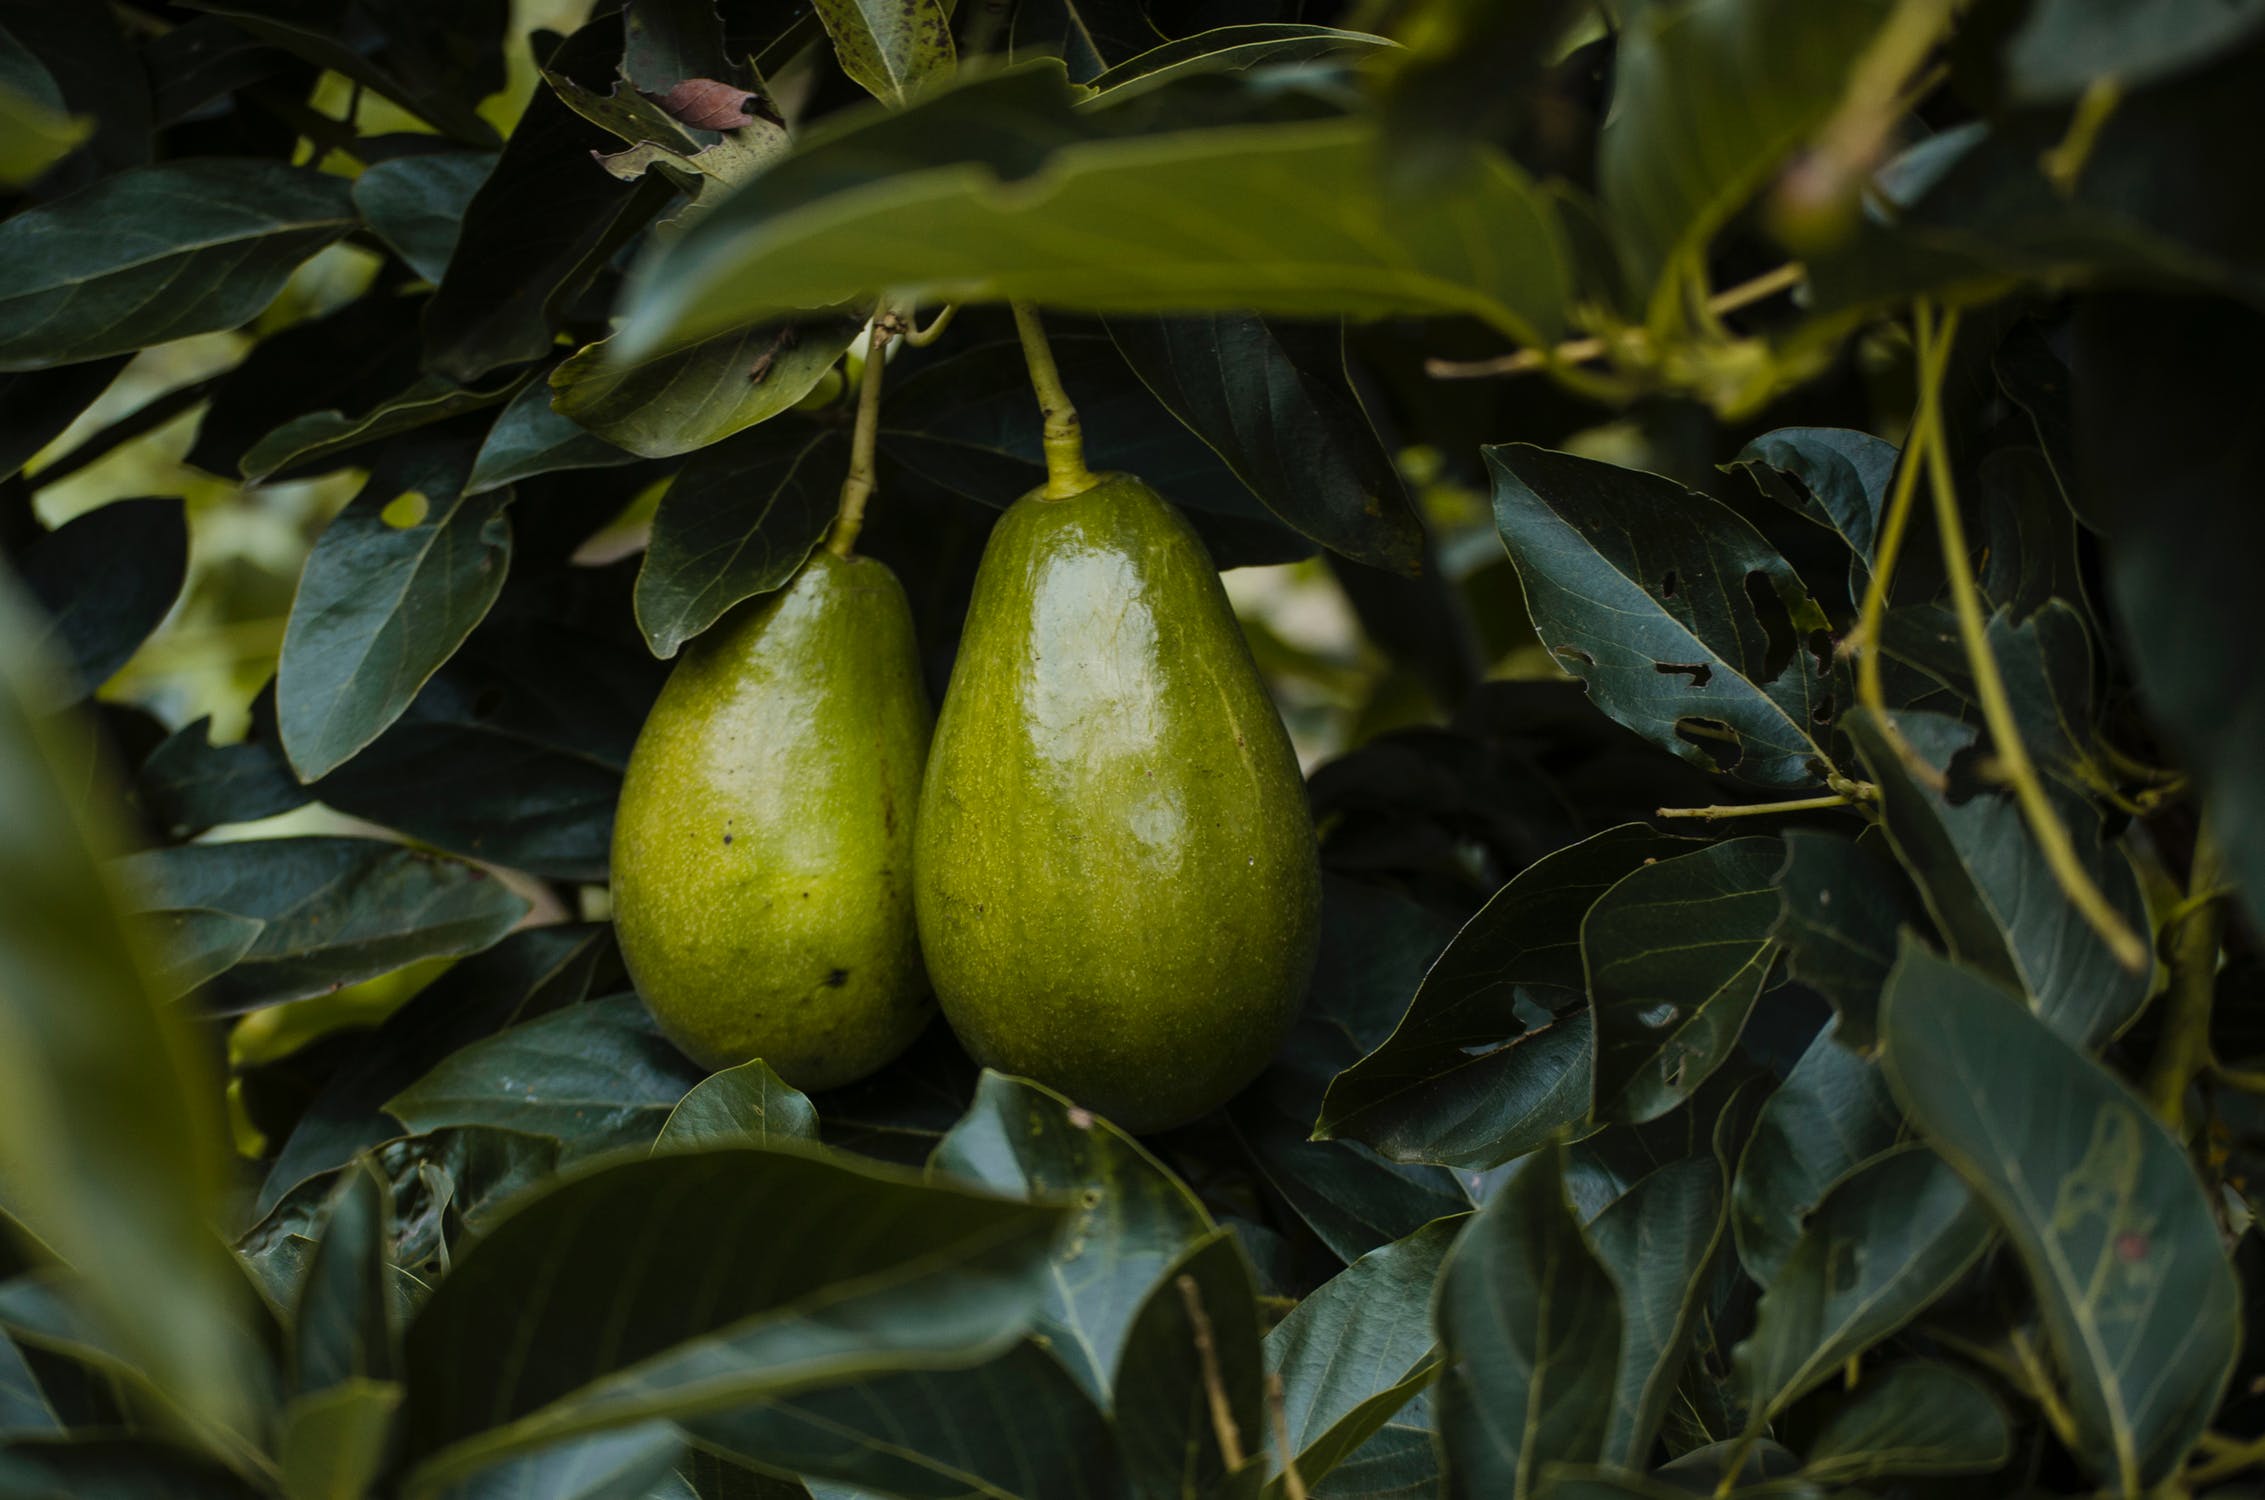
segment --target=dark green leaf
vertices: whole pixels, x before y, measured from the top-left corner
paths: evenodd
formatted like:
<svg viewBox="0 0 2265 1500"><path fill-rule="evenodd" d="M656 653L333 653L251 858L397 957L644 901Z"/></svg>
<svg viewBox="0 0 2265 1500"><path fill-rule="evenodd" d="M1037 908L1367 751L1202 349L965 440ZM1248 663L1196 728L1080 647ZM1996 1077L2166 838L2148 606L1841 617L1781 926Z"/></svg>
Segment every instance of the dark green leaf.
<svg viewBox="0 0 2265 1500"><path fill-rule="evenodd" d="M1114 1374L1115 1421L1134 1500L1171 1500L1209 1494L1229 1475L1206 1394L1208 1378L1190 1298L1201 1309L1227 1410L1239 1431L1254 1438L1264 1429L1263 1368L1256 1300L1249 1269L1231 1230L1218 1230L1201 1239L1166 1267L1131 1321ZM1248 1459L1253 1474L1263 1474L1264 1457Z"/></svg>
<svg viewBox="0 0 2265 1500"><path fill-rule="evenodd" d="M808 135L806 143L658 253L641 269L624 342L634 354L803 308L835 305L884 285L925 303L1023 299L1106 313L1241 307L1286 316L1468 313L1522 339L1551 338L1562 324L1570 279L1551 208L1517 167L1490 155L1457 197L1401 201L1380 172L1374 128L1355 119L1289 122L1130 140L1091 139L1056 69L1022 68L939 93L890 118L865 117ZM853 207L839 195L844 167L868 175L869 136L884 142L879 157L926 136L928 156ZM979 122L1004 153L985 160L937 162L938 144L963 141ZM1001 176L1026 174L1043 161L1050 191L1031 195Z"/></svg>
<svg viewBox="0 0 2265 1500"><path fill-rule="evenodd" d="M1757 1307L1753 1332L1734 1352L1752 1429L1757 1431L1779 1411L1932 1304L1978 1257L1990 1239L1989 1216L1955 1172L1924 1148L1912 1146L1874 1158L1839 1181L1810 1216Z"/></svg>
<svg viewBox="0 0 2265 1500"><path fill-rule="evenodd" d="M1731 1218L1744 1271L1764 1289L1772 1285L1800 1239L1804 1224L1837 1182L1894 1147L1903 1125L1878 1065L1849 1046L1834 1026L1821 1031L1781 1084L1762 1105L1739 1163L1731 1204Z"/></svg>
<svg viewBox="0 0 2265 1500"><path fill-rule="evenodd" d="M1984 735L1972 726L1932 713L1900 713L1894 723L1922 759L1948 777L1948 791L1924 785L1886 742L1871 715L1858 711L1843 721L1880 789L1881 820L1897 856L1914 880L1953 957L2025 992L2057 1032L2090 1046L2120 1031L2147 997L2149 975L2127 971L2061 892L2008 789L1976 783ZM2137 930L2147 926L2135 875L2122 849L2099 838L2099 819L2086 803L2048 783L2058 814L2073 833L2077 855L2112 903Z"/></svg>
<svg viewBox="0 0 2265 1500"><path fill-rule="evenodd" d="M1056 1274L1036 1326L1095 1401L1108 1406L1110 1379L1140 1306L1167 1267L1213 1226L1195 1196L1134 1138L1038 1084L985 1071L968 1114L940 1142L931 1158L932 1171L1018 1198L1073 1202L1070 1223L1055 1263Z"/></svg>
<svg viewBox="0 0 2265 1500"><path fill-rule="evenodd" d="M1693 276L1703 277L1706 244L1776 173L1840 103L1852 68L1891 9L1885 0L1855 0L1820 7L1802 0L1714 0L1703 4L1647 5L1631 17L1615 57L1612 116L1599 144L1598 179L1602 204L1628 278L1648 319L1664 324L1679 317Z"/></svg>
<svg viewBox="0 0 2265 1500"><path fill-rule="evenodd" d="M0 1137L5 1149L7 1207L83 1274L87 1304L135 1361L165 1385L193 1418L235 1427L250 1418L257 1355L237 1322L243 1283L208 1228L221 1191L222 1147L212 1106L217 1094L171 1009L158 1004L144 977L137 944L101 862L116 837L109 791L53 718L33 709L53 692L52 666L37 653L27 611L0 575L0 808L7 809L8 834L0 846L0 1002Z"/></svg>
<svg viewBox="0 0 2265 1500"><path fill-rule="evenodd" d="M2004 1410L1994 1390L1976 1377L1949 1365L1914 1361L1896 1364L1868 1376L1851 1397L1833 1413L1809 1447L1803 1476L1821 1483L1843 1484L1889 1474L1926 1475L1986 1472L1997 1469L2012 1457L2012 1442Z"/></svg>
<svg viewBox="0 0 2265 1500"><path fill-rule="evenodd" d="M8 1335L0 1332L0 1442L32 1434L62 1433L64 1425L18 1346Z"/></svg>
<svg viewBox="0 0 2265 1500"><path fill-rule="evenodd" d="M1071 78L1093 84L1112 66L1124 64L1154 49L1160 37L1141 0L1033 0L1016 8L1011 39L1017 57L1036 52L1062 58Z"/></svg>
<svg viewBox="0 0 2265 1500"><path fill-rule="evenodd" d="M143 41L140 54L153 91L150 101L155 123L161 127L174 126L209 113L216 101L299 66L286 52L269 46L231 22L216 16L199 16Z"/></svg>
<svg viewBox="0 0 2265 1500"><path fill-rule="evenodd" d="M126 361L125 355L37 371L0 374L0 477L12 477L34 456L65 431L110 384Z"/></svg>
<svg viewBox="0 0 2265 1500"><path fill-rule="evenodd" d="M392 1380L398 1371L398 1333L388 1286L388 1244L394 1207L389 1185L374 1164L364 1159L348 1169L333 1196L316 1248L308 1259L293 1320L295 1389L303 1395L358 1379Z"/></svg>
<svg viewBox="0 0 2265 1500"><path fill-rule="evenodd" d="M1643 863L1697 847L1694 841L1669 837L1638 823L1607 830L1538 861L1496 894L1431 967L1391 1039L1331 1082L1316 1134L1363 1141L1396 1160L1425 1160L1470 1167L1495 1167L1541 1145L1554 1130L1587 1116L1592 1029L1585 1009L1549 1026L1531 1030L1519 1013L1520 999L1569 1002L1585 990L1579 926L1598 896Z"/></svg>
<svg viewBox="0 0 2265 1500"><path fill-rule="evenodd" d="M1723 1166L1710 1153L1670 1164L1648 1174L1586 1225L1589 1243L1617 1289L1621 1320L1621 1339L1609 1428L1601 1452L1609 1459L1636 1467L1648 1460L1663 1414L1688 1357L1709 1288L1708 1274L1723 1236L1725 1199Z"/></svg>
<svg viewBox="0 0 2265 1500"><path fill-rule="evenodd" d="M463 221L471 201L498 162L495 153L482 151L419 154L371 164L352 184L353 202L372 231L423 280L440 283L453 255Z"/></svg>
<svg viewBox="0 0 2265 1500"><path fill-rule="evenodd" d="M253 1500L263 1494L242 1478L208 1458L155 1439L117 1436L86 1436L66 1439L13 1441L0 1451L0 1492L46 1500Z"/></svg>
<svg viewBox="0 0 2265 1500"><path fill-rule="evenodd" d="M895 1370L969 1367L1010 1348L1035 1315L1061 1210L995 1200L848 1159L752 1148L638 1158L595 1169L531 1199L466 1251L409 1328L407 1438L419 1485L446 1483L493 1461L576 1435L659 1416L689 1417Z"/></svg>
<svg viewBox="0 0 2265 1500"><path fill-rule="evenodd" d="M1430 1392L1418 1392L1382 1428L1311 1490L1317 1500L1437 1500L1441 1493L1441 1469L1434 1406Z"/></svg>
<svg viewBox="0 0 2265 1500"><path fill-rule="evenodd" d="M145 813L166 836L182 841L224 823L255 821L289 811L311 800L311 794L297 779L274 742L272 692L263 692L254 705L251 735L227 746L211 744L212 719L203 717L174 732L149 754L136 773L133 792Z"/></svg>
<svg viewBox="0 0 2265 1500"><path fill-rule="evenodd" d="M862 329L861 320L846 315L829 319L761 324L734 330L686 347L628 360L607 340L584 348L551 372L550 388L556 412L614 445L645 457L667 457L700 449L781 414L808 396Z"/></svg>
<svg viewBox="0 0 2265 1500"><path fill-rule="evenodd" d="M1466 1218L1439 1219L1410 1236L1365 1255L1309 1295L1266 1337L1266 1368L1282 1377L1285 1424L1301 1478L1312 1487L1358 1450L1435 1375L1439 1352L1429 1325L1429 1305L1443 1259ZM1282 1458L1275 1454L1272 1471L1279 1489Z"/></svg>
<svg viewBox="0 0 2265 1500"><path fill-rule="evenodd" d="M962 1371L889 1373L810 1395L755 1402L686 1424L701 1445L751 1462L844 1485L842 1500L878 1493L927 1500L957 1500L974 1493L998 1500L1124 1500L1127 1494L1115 1436L1100 1408L1047 1347L1025 1340L993 1360Z"/></svg>
<svg viewBox="0 0 2265 1500"><path fill-rule="evenodd" d="M1851 838L1797 828L1784 834L1785 862L1776 879L1781 909L1771 934L1788 955L1791 977L1828 999L1839 1017L1840 1039L1846 1047L1869 1048L1875 1041L1878 994L1894 961L1900 929L1929 930L1929 924L1911 885L1871 837Z"/></svg>
<svg viewBox="0 0 2265 1500"><path fill-rule="evenodd" d="M928 81L951 71L956 57L945 0L816 0L816 9L832 38L843 72L874 96L898 107L910 103Z"/></svg>
<svg viewBox="0 0 2265 1500"><path fill-rule="evenodd" d="M1779 428L1749 442L1725 471L1744 470L1771 498L1842 537L1854 555L1850 568L1850 597L1860 601L1876 560L1877 530L1899 453L1895 445L1861 431L1824 427Z"/></svg>
<svg viewBox="0 0 2265 1500"><path fill-rule="evenodd" d="M1468 160L1471 142L1509 145L1522 133L1519 128L1553 106L1571 116L1570 102L1537 88L1549 66L1559 60L1580 9L1569 0L1542 0L1538 3L1498 5L1479 0L1427 0L1396 15L1394 31L1408 43L1405 51L1377 59L1371 71L1396 159L1412 184L1426 191L1451 191ZM1545 134L1592 146L1593 130L1577 117L1552 121ZM1547 150L1549 158L1570 153L1570 141Z"/></svg>
<svg viewBox="0 0 2265 1500"><path fill-rule="evenodd" d="M669 659L738 603L784 586L823 537L835 513L849 458L845 436L838 428L785 421L745 433L700 454L676 477L654 518L652 540L637 579L636 619L656 656Z"/></svg>
<svg viewBox="0 0 2265 1500"><path fill-rule="evenodd" d="M143 910L211 909L266 923L244 960L206 989L206 1003L215 1010L240 1010L323 994L425 958L461 955L496 942L527 910L527 902L473 867L371 839L304 837L191 845L148 850L119 861L121 880Z"/></svg>
<svg viewBox="0 0 2265 1500"><path fill-rule="evenodd" d="M356 222L344 180L255 158L175 161L121 172L52 203L33 206L0 223L0 370L26 370L90 360L196 334L235 327L254 317L274 298L294 268L345 233Z"/></svg>
<svg viewBox="0 0 2265 1500"><path fill-rule="evenodd" d="M49 619L42 650L51 653L69 671L71 703L89 697L124 665L170 611L185 581L189 539L182 504L173 499L139 499L111 502L74 519L25 549L17 563L23 580Z"/></svg>
<svg viewBox="0 0 2265 1500"><path fill-rule="evenodd" d="M1423 551L1423 533L1395 469L1348 379L1340 325L1270 321L1245 312L1175 318L1117 318L1108 323L1111 336L1141 379L1185 426L1213 447L1241 481L1284 521L1332 550L1377 567L1413 573Z"/></svg>
<svg viewBox="0 0 2265 1500"><path fill-rule="evenodd" d="M465 497L460 491L473 456L469 442L409 440L392 445L352 503L327 526L307 561L291 611L276 679L281 744L303 780L314 780L343 764L390 726L484 616L503 587L511 549L511 529L503 511L508 494Z"/></svg>
<svg viewBox="0 0 2265 1500"><path fill-rule="evenodd" d="M39 105L50 121L57 114L80 121L64 147L84 145L83 154L55 174L51 188L147 163L152 156L150 88L120 17L103 6L51 5L42 0L6 0L0 7L0 27L10 42L9 82Z"/></svg>
<svg viewBox="0 0 2265 1500"><path fill-rule="evenodd" d="M1834 677L1829 649L1817 649L1829 622L1789 565L1750 524L1717 502L1654 475L1522 444L1483 449L1494 478L1494 518L1516 564L1534 625L1555 660L1585 683L1598 706L1623 724L1704 769L1718 764L1693 734L1730 745L1729 770L1759 785L1792 788L1820 783L1830 763L1819 741L1831 716Z"/></svg>
<svg viewBox="0 0 2265 1500"><path fill-rule="evenodd" d="M435 1500L639 1500L661 1492L655 1489L671 1476L685 1449L684 1435L668 1422L653 1420L546 1447L534 1453L485 1468L439 1492Z"/></svg>
<svg viewBox="0 0 2265 1500"><path fill-rule="evenodd" d="M417 318L428 297L381 286L322 316L300 321L260 339L241 362L222 376L200 421L187 461L232 482L240 477L242 460L255 443L296 417L328 411L366 411L379 406L419 379ZM336 453L301 469L301 477L319 468L343 467L360 453Z"/></svg>
<svg viewBox="0 0 2265 1500"><path fill-rule="evenodd" d="M703 1074L662 1036L636 995L616 995L522 1023L452 1053L411 1086L387 1102L387 1111L418 1132L449 1125L480 1124L558 1137L571 1159L625 1146L651 1144L673 1110Z"/></svg>
<svg viewBox="0 0 2265 1500"><path fill-rule="evenodd" d="M828 1144L906 1166L923 1167L937 1145L972 1104L980 1073L939 1016L896 1061L864 1080L826 1093L813 1100L819 1109L821 1139Z"/></svg>
<svg viewBox="0 0 2265 1500"><path fill-rule="evenodd" d="M1442 1445L1456 1494L1519 1500L1542 1493L1541 1475L1550 1463L1596 1461L1613 1422L1616 1362L1600 1356L1622 1345L1622 1314L1612 1277L1587 1243L1566 1193L1563 1147L1551 1146L1527 1158L1465 1228L1443 1270L1434 1311L1446 1361L1439 1396Z"/></svg>
<svg viewBox="0 0 2265 1500"><path fill-rule="evenodd" d="M385 438L427 427L505 401L519 385L516 375L483 389L460 386L439 377L421 376L407 388L390 393L376 405L358 412L330 410L301 414L262 436L241 456L240 464L245 477L257 480L335 460Z"/></svg>
<svg viewBox="0 0 2265 1500"><path fill-rule="evenodd" d="M1640 1123L1660 1116L1690 1096L1731 1054L1777 954L1770 933L1780 909L1773 881L1785 854L1776 838L1738 838L1639 867L1598 898L1581 925L1581 940L1596 1034L1595 1102L1600 1118L1608 1112Z"/></svg>
<svg viewBox="0 0 2265 1500"><path fill-rule="evenodd" d="M760 1058L713 1074L684 1094L672 1109L655 1140L654 1149L700 1149L715 1145L766 1145L777 1139L815 1140L817 1133L817 1115L806 1096L780 1080Z"/></svg>
<svg viewBox="0 0 2265 1500"><path fill-rule="evenodd" d="M2242 376L2265 333L2265 320L2215 302L2137 298L2103 300L2079 324L2074 407L2086 511L2108 518L2116 540L2105 554L2111 594L2128 639L2140 693L2197 773L2213 833L2254 920L2265 920L2265 757L2265 658L2240 644L2244 633L2228 626L2250 615L2257 599L2253 560L2265 554L2265 510L2245 500L2265 481L2258 389ZM2265 96L2250 73L2243 85L2252 100Z"/></svg>
<svg viewBox="0 0 2265 1500"><path fill-rule="evenodd" d="M1333 27L1281 22L1221 26L1154 46L1131 57L1088 80L1095 106L1113 106L1174 81L1195 75L1244 70L1274 64L1294 64L1341 56L1356 57L1394 45L1383 37Z"/></svg>
<svg viewBox="0 0 2265 1500"><path fill-rule="evenodd" d="M479 451L464 489L468 495L479 495L540 474L564 470L612 467L634 462L637 456L590 432L553 409L551 387L540 379L526 383L497 417Z"/></svg>
<svg viewBox="0 0 2265 1500"><path fill-rule="evenodd" d="M2138 1096L1988 979L1908 945L1889 984L1881 1021L1888 1071L1898 1099L1928 1139L1970 1184L2003 1229L2029 1275L2062 1374L2085 1458L2103 1480L2133 1494L2174 1472L2215 1412L2237 1355L2239 1294L2205 1190L2189 1166L2184 1146L2153 1117Z"/></svg>
<svg viewBox="0 0 2265 1500"><path fill-rule="evenodd" d="M2126 87L2142 86L2229 51L2265 26L2265 5L2255 0L2135 0L2108 6L2092 0L2037 0L2005 44L2003 63L2008 91L2020 102L2061 101L2081 93L2096 80L2107 79Z"/></svg>
<svg viewBox="0 0 2265 1500"><path fill-rule="evenodd" d="M246 30L323 67L340 72L408 109L445 133L479 146L493 143L496 131L475 110L479 100L504 88L503 46L509 11L507 0L474 0L437 9L400 0L197 0L193 7L228 17Z"/></svg>

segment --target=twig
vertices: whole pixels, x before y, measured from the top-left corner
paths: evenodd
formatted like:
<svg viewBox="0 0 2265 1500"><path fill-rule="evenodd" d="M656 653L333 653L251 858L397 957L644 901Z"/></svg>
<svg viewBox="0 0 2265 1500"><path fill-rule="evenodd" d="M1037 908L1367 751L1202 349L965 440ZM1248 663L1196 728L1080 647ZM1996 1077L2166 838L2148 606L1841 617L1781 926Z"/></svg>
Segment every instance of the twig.
<svg viewBox="0 0 2265 1500"><path fill-rule="evenodd" d="M1211 1323L1201 1301L1198 1284L1192 1275L1182 1272L1175 1281L1193 1330L1193 1338L1200 1359L1203 1379L1216 1439L1227 1473L1233 1473L1241 1468L1244 1458L1239 1429L1232 1413L1218 1361Z"/></svg>
<svg viewBox="0 0 2265 1500"><path fill-rule="evenodd" d="M1036 309L1029 303L1017 301L1010 304L1043 420L1042 440L1048 476L1044 494L1047 499L1068 499L1093 487L1097 480L1086 466L1080 419L1063 383Z"/></svg>
<svg viewBox="0 0 2265 1500"><path fill-rule="evenodd" d="M2196 842L2183 911L2165 925L2175 932L2170 954L2165 1026L2145 1083L2150 1106L2179 1139L2186 1138L2185 1097L2190 1082L2211 1066L2210 1029L2218 955L2223 929L2224 871L2214 838L2206 824Z"/></svg>
<svg viewBox="0 0 2265 1500"><path fill-rule="evenodd" d="M2062 892L2126 970L2138 972L2147 968L2149 949L2108 901L2079 860L2072 839L2053 806L2024 743L1994 654L1989 646L1978 586L1974 580L1941 417L1939 380L1921 386L1920 422L1928 436L1924 446L1940 544L1962 639L1983 716L1997 754L2002 779L2009 784ZM1946 345L1955 330L1957 315L1954 311L1943 319L1942 338ZM1920 327L1923 340L1929 333L1924 315Z"/></svg>
<svg viewBox="0 0 2265 1500"><path fill-rule="evenodd" d="M1286 1419L1283 1381L1279 1373L1269 1371L1266 1377L1265 1388L1267 1408L1276 1446L1281 1462L1285 1500L1307 1500L1307 1492L1297 1467Z"/></svg>
<svg viewBox="0 0 2265 1500"><path fill-rule="evenodd" d="M955 317L958 309L958 304L947 304L937 313L925 328L912 327L909 312L903 321L905 325L899 336L906 345L913 348L925 348L935 342L947 329Z"/></svg>
<svg viewBox="0 0 2265 1500"><path fill-rule="evenodd" d="M886 350L897 321L885 310L875 315L869 329L867 350L859 391L849 466L841 488L838 510L826 544L837 557L850 557L862 525L866 504L877 485L875 456Z"/></svg>
<svg viewBox="0 0 2265 1500"><path fill-rule="evenodd" d="M1578 364L1599 358L1610 350L1611 342L1600 336L1568 341L1547 350L1531 348L1480 361L1458 361L1435 357L1426 361L1425 372L1434 378L1459 379L1530 373L1557 364ZM1792 262L1715 295L1704 304L1711 313L1722 314L1739 310L1797 285L1807 273L1801 262Z"/></svg>
<svg viewBox="0 0 2265 1500"><path fill-rule="evenodd" d="M1655 809L1655 815L1661 817L1715 820L1783 814L1819 810L1851 805L1856 799L1846 794L1836 792L1828 795L1766 803L1735 805L1715 805L1696 807L1662 807Z"/></svg>

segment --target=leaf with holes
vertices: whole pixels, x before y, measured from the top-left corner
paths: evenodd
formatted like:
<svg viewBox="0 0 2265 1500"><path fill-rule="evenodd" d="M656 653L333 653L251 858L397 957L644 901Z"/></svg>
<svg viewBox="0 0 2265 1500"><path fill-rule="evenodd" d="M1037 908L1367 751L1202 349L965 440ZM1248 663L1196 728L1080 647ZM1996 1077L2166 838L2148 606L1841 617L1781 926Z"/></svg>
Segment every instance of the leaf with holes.
<svg viewBox="0 0 2265 1500"><path fill-rule="evenodd" d="M1769 974L1778 950L1770 935L1779 913L1775 876L1784 858L1782 843L1772 838L1741 838L1642 866L1622 879L1594 903L1581 926L1581 942L1596 1033L1595 1103L1597 1114L1642 1122L1658 1117L1687 1098L1729 1057Z"/></svg>
<svg viewBox="0 0 2265 1500"><path fill-rule="evenodd" d="M1724 472L1744 470L1770 498L1841 537L1853 554L1849 569L1851 600L1861 600L1876 560L1877 530L1899 454L1895 445L1865 432L1842 428L1798 427L1775 429L1749 442Z"/></svg>
<svg viewBox="0 0 2265 1500"><path fill-rule="evenodd" d="M1758 785L1798 789L1822 783L1831 765L1821 741L1836 697L1828 620L1791 568L1754 527L1715 501L1654 475L1519 443L1483 449L1494 480L1494 518L1520 575L1534 627L1558 663L1583 681L1599 707L1624 725L1700 767L1726 769Z"/></svg>
<svg viewBox="0 0 2265 1500"><path fill-rule="evenodd" d="M927 80L950 73L956 57L947 7L942 0L817 0L816 10L832 38L843 72L877 98L900 107L910 102Z"/></svg>
<svg viewBox="0 0 2265 1500"><path fill-rule="evenodd" d="M2189 1163L2185 1144L2167 1131L2137 1094L1990 980L1908 943L1889 984L1881 1021L1887 1068L1897 1098L1932 1145L1956 1168L2004 1231L2033 1287L2075 1422L2080 1452L2097 1475L2126 1494L2136 1494L2176 1471L2211 1419L2232 1372L2239 1342L2240 1292L2222 1246L2210 1195Z"/></svg>

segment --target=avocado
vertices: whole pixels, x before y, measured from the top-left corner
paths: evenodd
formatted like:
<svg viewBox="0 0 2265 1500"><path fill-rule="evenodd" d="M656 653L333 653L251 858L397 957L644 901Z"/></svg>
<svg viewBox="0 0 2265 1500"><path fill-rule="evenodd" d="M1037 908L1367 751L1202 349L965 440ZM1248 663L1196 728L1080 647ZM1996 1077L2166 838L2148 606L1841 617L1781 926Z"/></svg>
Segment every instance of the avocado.
<svg viewBox="0 0 2265 1500"><path fill-rule="evenodd" d="M810 1091L842 1085L874 1071L904 1050L932 1013L912 912L912 834L932 718L917 664L912 618L901 583L883 563L818 550L782 590L745 604L690 646L666 683L637 740L624 779L612 846L614 918L621 951L636 987L665 1034L696 1062L717 1069L760 1057L786 1082Z"/></svg>
<svg viewBox="0 0 2265 1500"><path fill-rule="evenodd" d="M1162 1130L1208 1112L1250 1081L1276 1049L1302 1000L1315 957L1320 903L1317 847L1299 767L1203 544L1176 510L1136 478L1111 473L1068 499L1026 494L1000 518L982 559L922 788L915 842L916 913L930 975L946 1019L977 1062L1044 1083L1132 1131Z"/></svg>

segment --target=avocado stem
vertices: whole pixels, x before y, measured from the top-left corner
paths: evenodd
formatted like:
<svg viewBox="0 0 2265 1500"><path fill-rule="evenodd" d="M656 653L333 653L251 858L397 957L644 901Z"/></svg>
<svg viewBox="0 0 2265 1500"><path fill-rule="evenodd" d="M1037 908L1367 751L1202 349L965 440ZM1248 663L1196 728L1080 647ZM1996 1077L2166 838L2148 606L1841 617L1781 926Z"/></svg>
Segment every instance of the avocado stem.
<svg viewBox="0 0 2265 1500"><path fill-rule="evenodd" d="M837 515L828 535L827 548L838 557L850 557L861 529L866 503L877 487L875 459L879 415L887 343L899 330L898 316L885 305L877 309L869 327L867 351L860 384L849 465L840 492Z"/></svg>
<svg viewBox="0 0 2265 1500"><path fill-rule="evenodd" d="M1098 482L1086 465L1080 418L1064 386L1037 310L1028 303L1017 301L1010 303L1043 419L1042 444L1048 474L1043 497L1052 500L1068 499L1093 487Z"/></svg>

